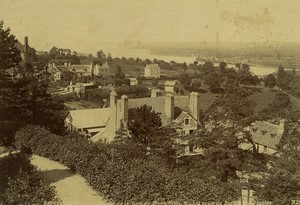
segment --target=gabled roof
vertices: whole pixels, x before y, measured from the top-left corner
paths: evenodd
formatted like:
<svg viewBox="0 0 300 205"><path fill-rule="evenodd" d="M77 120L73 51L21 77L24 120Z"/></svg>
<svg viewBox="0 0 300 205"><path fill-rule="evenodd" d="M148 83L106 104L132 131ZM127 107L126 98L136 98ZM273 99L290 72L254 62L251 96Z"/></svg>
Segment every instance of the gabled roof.
<svg viewBox="0 0 300 205"><path fill-rule="evenodd" d="M70 69L73 70L74 68L75 72L91 72L90 65L71 65Z"/></svg>
<svg viewBox="0 0 300 205"><path fill-rule="evenodd" d="M106 125L110 116L110 108L98 108L96 109L76 110L71 110L69 113L69 117L71 121L72 125L74 125L77 129L84 128L91 128L102 127Z"/></svg>
<svg viewBox="0 0 300 205"><path fill-rule="evenodd" d="M182 111L180 115L173 121L176 123L180 123L188 116L192 117L193 118L188 112L184 111Z"/></svg>
<svg viewBox="0 0 300 205"><path fill-rule="evenodd" d="M68 67L67 67L63 65L58 65L56 66L60 72L68 72L69 71Z"/></svg>
<svg viewBox="0 0 300 205"><path fill-rule="evenodd" d="M147 64L145 68L150 69L154 69L161 68L157 65L159 64Z"/></svg>
<svg viewBox="0 0 300 205"><path fill-rule="evenodd" d="M110 68L107 62L106 62L100 67L102 68L109 69Z"/></svg>
<svg viewBox="0 0 300 205"><path fill-rule="evenodd" d="M253 123L249 130L250 133L254 142L271 148L276 149L281 139L284 132L284 128L282 126L274 124L264 121L258 121L254 123Z"/></svg>
<svg viewBox="0 0 300 205"><path fill-rule="evenodd" d="M166 86L174 86L179 82L175 80L173 81L167 81L163 84Z"/></svg>
<svg viewBox="0 0 300 205"><path fill-rule="evenodd" d="M70 59L51 59L50 58L49 63L60 63L71 62L74 60Z"/></svg>

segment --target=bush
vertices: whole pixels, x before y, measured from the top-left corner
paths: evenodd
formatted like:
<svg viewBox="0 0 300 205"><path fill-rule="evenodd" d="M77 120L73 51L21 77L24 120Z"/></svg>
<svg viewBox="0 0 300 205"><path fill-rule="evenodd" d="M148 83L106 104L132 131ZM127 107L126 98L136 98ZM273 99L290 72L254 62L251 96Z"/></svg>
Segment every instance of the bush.
<svg viewBox="0 0 300 205"><path fill-rule="evenodd" d="M27 126L16 133L16 146L21 149L26 149L35 153L63 163L87 179L93 188L104 195L107 200L117 203L135 203L139 202L143 203L156 201L161 202L186 202L190 203L202 201L227 201L234 200L238 195L237 190L232 187L229 183L222 183L213 180L207 181L191 177L188 173L180 173L176 170L172 170L158 161L155 156L146 156L144 147L133 144L128 145L127 142L106 144L107 143L92 143L87 139L75 134L63 137L55 135L43 129L36 126Z"/></svg>
<svg viewBox="0 0 300 205"><path fill-rule="evenodd" d="M59 201L55 196L55 192L53 187L45 185L42 180L40 171L39 173L34 166L30 164L29 160L20 154L16 154L0 159L0 203L7 204L7 205L14 204L44 204L48 202L52 202L54 203Z"/></svg>

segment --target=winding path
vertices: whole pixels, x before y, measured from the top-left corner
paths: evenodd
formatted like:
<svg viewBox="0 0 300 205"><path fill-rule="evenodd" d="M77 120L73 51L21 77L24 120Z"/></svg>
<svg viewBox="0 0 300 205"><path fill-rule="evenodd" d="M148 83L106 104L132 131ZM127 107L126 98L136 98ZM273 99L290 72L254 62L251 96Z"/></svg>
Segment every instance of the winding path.
<svg viewBox="0 0 300 205"><path fill-rule="evenodd" d="M42 171L43 177L46 183L54 186L57 193L57 195L60 199L63 205L101 205L112 204L107 202L95 191L91 188L83 177L73 172L65 166L57 162L50 160L46 158L35 155L30 158L32 164Z"/></svg>

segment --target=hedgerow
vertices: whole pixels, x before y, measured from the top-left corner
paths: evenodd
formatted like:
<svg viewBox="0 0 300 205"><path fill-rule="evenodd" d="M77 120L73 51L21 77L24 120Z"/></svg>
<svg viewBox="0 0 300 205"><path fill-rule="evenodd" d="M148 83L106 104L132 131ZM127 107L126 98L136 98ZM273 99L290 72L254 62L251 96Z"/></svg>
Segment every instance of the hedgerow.
<svg viewBox="0 0 300 205"><path fill-rule="evenodd" d="M53 187L47 185L42 181L41 174L34 166L30 164L30 161L20 154L12 155L0 159L0 204L11 205L20 204L43 204L47 203L52 204L59 204L59 199L54 195L56 195L55 191Z"/></svg>
<svg viewBox="0 0 300 205"><path fill-rule="evenodd" d="M183 173L169 169L157 160L157 158L145 155L144 149L134 144L98 143L93 143L83 137L76 134L72 134L67 136L57 136L39 127L30 125L17 132L15 138L17 147L60 162L64 164L87 179L87 180L94 189L105 196L107 200L122 204L127 203L164 202L186 202L190 203L202 201L231 201L236 199L238 195L238 191L228 183L221 183L213 179L207 181L192 177L187 173Z"/></svg>

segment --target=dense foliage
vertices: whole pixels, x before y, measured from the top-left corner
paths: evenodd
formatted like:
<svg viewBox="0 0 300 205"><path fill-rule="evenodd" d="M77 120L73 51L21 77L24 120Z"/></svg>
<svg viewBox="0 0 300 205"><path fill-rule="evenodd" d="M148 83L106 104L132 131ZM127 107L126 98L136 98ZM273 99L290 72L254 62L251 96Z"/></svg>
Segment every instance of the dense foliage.
<svg viewBox="0 0 300 205"><path fill-rule="evenodd" d="M146 151L143 146L135 144L126 145L126 142L109 144L101 143L94 144L81 136L74 134L62 137L50 133L45 130L35 126L28 126L16 133L16 143L17 147L61 162L80 174L87 179L94 189L100 192L109 200L119 203L150 202L156 201L161 202L173 201L176 202L185 202L189 203L203 201L228 201L235 200L238 195L238 191L229 183L223 183L217 180L211 179L209 181L193 177L188 173L183 173L176 170L171 170L154 155L146 155Z"/></svg>
<svg viewBox="0 0 300 205"><path fill-rule="evenodd" d="M63 102L58 99L53 97L47 93L48 81L46 72L38 72L38 69L33 67L32 64L24 62L20 63L20 52L15 46L16 40L14 36L10 33L10 29L3 29L3 23L1 20L0 25L0 45L1 49L0 54L0 144L8 145L12 143L14 132L26 124L37 124L43 126L52 131L61 134L64 129L64 125L63 121L66 114L66 109L63 104ZM15 73L9 73L7 69L13 69Z"/></svg>
<svg viewBox="0 0 300 205"><path fill-rule="evenodd" d="M59 202L55 196L55 192L53 187L44 184L41 177L41 173L32 165L30 163L28 159L20 154L12 155L0 159L0 204L12 205L19 204L34 204L57 203Z"/></svg>

